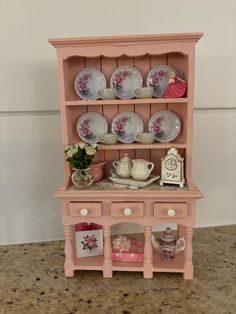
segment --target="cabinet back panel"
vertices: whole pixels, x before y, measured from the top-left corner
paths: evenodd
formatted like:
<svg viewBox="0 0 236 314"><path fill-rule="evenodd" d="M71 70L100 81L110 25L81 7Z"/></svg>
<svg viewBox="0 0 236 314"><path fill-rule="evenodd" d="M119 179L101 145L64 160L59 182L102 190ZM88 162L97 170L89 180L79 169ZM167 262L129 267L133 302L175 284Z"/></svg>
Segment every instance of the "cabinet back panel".
<svg viewBox="0 0 236 314"><path fill-rule="evenodd" d="M75 56L67 59L63 61L64 66L65 84L65 100L76 100L80 99L76 93L74 89L74 80L76 76L79 71L86 67L93 67L101 71L105 75L107 83L107 87L110 87L110 79L112 74L117 67L124 65L128 65L136 67L141 73L143 78L143 86L146 86L146 79L148 74L151 69L158 65L167 64L174 67L179 70L183 73L183 77L187 79L187 57L179 53L168 53L170 54L154 55L145 55L137 57L129 57L124 55L116 58L100 57L91 57L93 58Z"/></svg>

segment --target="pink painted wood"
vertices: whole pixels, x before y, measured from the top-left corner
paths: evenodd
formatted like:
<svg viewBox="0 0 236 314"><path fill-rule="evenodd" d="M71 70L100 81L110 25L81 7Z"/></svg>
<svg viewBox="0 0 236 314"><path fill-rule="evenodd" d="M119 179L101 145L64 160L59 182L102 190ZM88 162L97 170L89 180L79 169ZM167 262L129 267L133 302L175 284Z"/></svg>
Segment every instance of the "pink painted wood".
<svg viewBox="0 0 236 314"><path fill-rule="evenodd" d="M65 236L65 276L72 277L75 270L102 270L104 277L111 278L114 271L142 271L145 278L153 278L153 272L182 272L185 279L193 279L192 248L192 234L195 223L195 207L196 199L201 198L202 194L192 182L192 142L195 46L203 33L188 33L186 34L149 35L86 38L56 39L48 40L57 50L57 56L62 135L64 146L81 141L76 131L76 122L83 113L90 111L94 111L103 115L110 125L116 114L123 111L132 111L138 113L144 121L144 130L147 131L148 121L153 113L166 109L176 112L182 121L182 129L177 139L170 143L155 143L147 145L136 143L129 144L101 145L100 151L96 156L96 162L107 161L107 169L111 168L112 162L119 159L126 152L133 158L142 158L153 161L155 165L155 173L160 174L160 159L170 147L176 147L185 159L185 175L188 185L183 189L178 188L172 189L165 186L161 188L149 188L137 190L96 188L96 184L85 190L77 190L71 186L70 176L71 171L65 159L64 166L64 184L54 196L61 199L61 213ZM150 70L154 67L162 64L167 64L176 68L182 72L187 83L187 94L185 98L171 99L93 100L87 101L81 100L75 92L74 87L74 80L77 73L85 67L95 67L104 73L108 85L113 72L119 65L130 65L136 67L142 74L145 86L146 78ZM145 242L143 263L119 262L112 262L111 245L111 229L112 225L124 222L136 223L143 226ZM153 249L151 243L152 226L159 224L171 223L178 224L178 235L186 238L186 250L178 254L174 260L167 262L160 258L159 252ZM85 258L77 258L75 251L75 238L74 225L80 222L92 222L102 224L104 232L104 256L100 256ZM130 216L125 215L123 210L128 207L132 208ZM81 208L87 208L88 214L83 217L80 213ZM174 209L176 215L168 216L168 209Z"/></svg>

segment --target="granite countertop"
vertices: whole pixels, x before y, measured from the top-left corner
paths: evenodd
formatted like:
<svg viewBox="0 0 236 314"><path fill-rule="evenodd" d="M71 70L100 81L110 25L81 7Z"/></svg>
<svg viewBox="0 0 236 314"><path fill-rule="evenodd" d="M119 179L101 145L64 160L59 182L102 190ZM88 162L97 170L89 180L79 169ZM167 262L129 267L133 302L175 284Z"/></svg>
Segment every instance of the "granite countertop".
<svg viewBox="0 0 236 314"><path fill-rule="evenodd" d="M0 246L0 314L7 314L42 314L54 313L59 314L84 314L88 313L127 314L153 314L158 313L173 314L230 314L236 313L236 225L232 226L196 229L193 238L195 276L193 281L185 281L181 274L154 273L154 279L143 279L142 273L128 272L114 272L112 279L103 279L101 271L76 271L74 278L65 278L63 269L64 257L64 241L56 241L50 242L18 245Z"/></svg>

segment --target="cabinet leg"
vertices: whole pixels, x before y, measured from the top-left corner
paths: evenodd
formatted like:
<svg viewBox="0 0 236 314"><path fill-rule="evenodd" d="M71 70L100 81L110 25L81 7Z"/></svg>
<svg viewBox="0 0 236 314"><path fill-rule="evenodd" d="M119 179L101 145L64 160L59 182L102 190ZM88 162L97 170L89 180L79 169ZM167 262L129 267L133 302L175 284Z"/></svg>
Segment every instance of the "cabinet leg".
<svg viewBox="0 0 236 314"><path fill-rule="evenodd" d="M193 229L191 228L186 228L186 240L185 257L184 274L184 279L189 279L189 280L193 279L193 272L192 255L192 237Z"/></svg>
<svg viewBox="0 0 236 314"><path fill-rule="evenodd" d="M105 226L103 227L104 233L104 253L103 272L103 277L106 278L112 278L113 273L112 270L112 257L111 240L110 241L111 233L111 227L109 226Z"/></svg>
<svg viewBox="0 0 236 314"><path fill-rule="evenodd" d="M64 265L65 275L67 277L73 277L74 275L74 271L73 267L74 263L74 256L72 238L73 240L72 227L73 226L64 226L65 244L65 261Z"/></svg>
<svg viewBox="0 0 236 314"><path fill-rule="evenodd" d="M149 279L153 278L153 272L152 253L152 246L151 242L152 228L151 226L145 226L144 231L145 240L144 251L144 278L149 278Z"/></svg>

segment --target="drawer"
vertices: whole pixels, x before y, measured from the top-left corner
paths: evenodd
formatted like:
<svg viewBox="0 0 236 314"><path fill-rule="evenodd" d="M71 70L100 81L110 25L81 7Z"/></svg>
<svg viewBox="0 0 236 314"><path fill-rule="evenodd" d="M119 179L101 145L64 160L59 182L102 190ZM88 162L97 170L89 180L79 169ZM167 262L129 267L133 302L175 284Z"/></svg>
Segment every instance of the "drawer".
<svg viewBox="0 0 236 314"><path fill-rule="evenodd" d="M139 217L144 215L144 212L143 203L135 203L131 202L133 203L111 203L111 216L118 217Z"/></svg>
<svg viewBox="0 0 236 314"><path fill-rule="evenodd" d="M154 215L155 217L164 218L182 218L187 217L188 213L188 208L187 203L154 203Z"/></svg>
<svg viewBox="0 0 236 314"><path fill-rule="evenodd" d="M101 216L102 209L102 205L101 202L93 203L75 202L70 202L69 205L69 214L70 216L83 217L94 217Z"/></svg>

